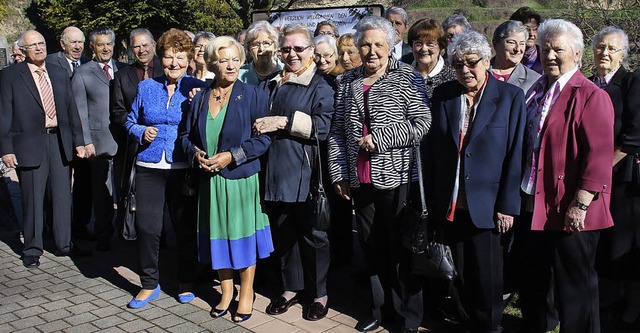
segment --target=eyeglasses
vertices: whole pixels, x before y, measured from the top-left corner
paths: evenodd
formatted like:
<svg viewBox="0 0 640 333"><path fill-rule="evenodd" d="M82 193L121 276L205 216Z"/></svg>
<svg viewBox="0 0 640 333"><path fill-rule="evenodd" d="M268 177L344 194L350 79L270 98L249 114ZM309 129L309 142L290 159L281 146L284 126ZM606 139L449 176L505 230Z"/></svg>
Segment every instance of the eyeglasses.
<svg viewBox="0 0 640 333"><path fill-rule="evenodd" d="M610 46L606 45L598 45L595 47L596 53L604 53L605 50L607 50L609 55L612 55L621 51L623 50L621 49L616 49Z"/></svg>
<svg viewBox="0 0 640 333"><path fill-rule="evenodd" d="M41 41L41 42L34 43L26 45L23 45L23 48L26 49L31 49L35 48L39 46L40 47L44 47L46 46L46 42L45 41Z"/></svg>
<svg viewBox="0 0 640 333"><path fill-rule="evenodd" d="M428 49L435 49L438 45L438 44L432 41L426 43L420 40L415 40L413 43L413 47L419 49L423 48L424 45L426 45Z"/></svg>
<svg viewBox="0 0 640 333"><path fill-rule="evenodd" d="M482 59L483 58L479 58L475 60L473 60L455 61L451 64L454 69L461 69L465 66L471 69L475 68L477 65Z"/></svg>
<svg viewBox="0 0 640 333"><path fill-rule="evenodd" d="M320 35L324 35L335 36L334 32L330 31L319 31L318 34Z"/></svg>
<svg viewBox="0 0 640 333"><path fill-rule="evenodd" d="M280 48L280 52L285 55L290 53L292 49L297 53L301 53L313 46L311 45L307 45L309 46L303 46L283 47Z"/></svg>
<svg viewBox="0 0 640 333"><path fill-rule="evenodd" d="M261 47L264 49L270 48L274 43L273 41L263 41L261 42L255 42L250 44L250 48L253 49L257 49Z"/></svg>
<svg viewBox="0 0 640 333"><path fill-rule="evenodd" d="M334 56L335 52L330 53L332 54L322 54L316 53L314 54L314 58L316 61L320 61L322 59L328 60Z"/></svg>

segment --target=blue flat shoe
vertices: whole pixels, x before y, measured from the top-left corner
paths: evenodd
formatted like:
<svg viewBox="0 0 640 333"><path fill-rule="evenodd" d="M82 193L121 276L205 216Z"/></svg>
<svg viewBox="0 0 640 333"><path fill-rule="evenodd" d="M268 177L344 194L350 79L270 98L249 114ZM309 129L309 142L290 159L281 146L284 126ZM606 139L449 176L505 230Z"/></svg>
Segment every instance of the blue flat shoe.
<svg viewBox="0 0 640 333"><path fill-rule="evenodd" d="M187 292L189 293L178 294L178 299L179 303L183 304L188 303L194 300L195 299L195 295L191 292Z"/></svg>
<svg viewBox="0 0 640 333"><path fill-rule="evenodd" d="M128 304L127 306L130 308L135 309L141 308L148 304L151 301L157 299L160 295L160 286L158 285L150 296L143 300L139 300L134 297Z"/></svg>

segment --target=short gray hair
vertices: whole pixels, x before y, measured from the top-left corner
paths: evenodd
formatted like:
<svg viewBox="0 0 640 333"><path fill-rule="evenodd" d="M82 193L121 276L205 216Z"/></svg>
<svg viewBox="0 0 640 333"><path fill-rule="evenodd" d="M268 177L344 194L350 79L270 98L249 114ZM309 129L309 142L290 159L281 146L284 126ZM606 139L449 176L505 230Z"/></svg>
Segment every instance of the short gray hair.
<svg viewBox="0 0 640 333"><path fill-rule="evenodd" d="M279 45L283 45L284 37L293 34L303 34L307 37L307 41L309 45L313 45L313 32L305 26L301 24L290 24L284 26L281 31L282 31L280 38Z"/></svg>
<svg viewBox="0 0 640 333"><path fill-rule="evenodd" d="M129 43L132 43L133 38L138 35L143 34L147 35L150 38L151 42L155 43L155 41L154 37L150 31L148 29L144 28L136 28L131 31L129 37Z"/></svg>
<svg viewBox="0 0 640 333"><path fill-rule="evenodd" d="M483 59L488 59L492 56L491 47L486 37L482 34L473 30L469 30L455 35L452 40L447 49L447 54L449 63L453 63L456 56L460 58L464 55L472 53L478 54Z"/></svg>
<svg viewBox="0 0 640 333"><path fill-rule="evenodd" d="M319 35L314 38L314 46L316 46L316 47L320 44L324 43L328 44L333 51L333 52L337 54L337 44L336 39L328 35Z"/></svg>
<svg viewBox="0 0 640 333"><path fill-rule="evenodd" d="M572 22L562 19L548 19L539 26L538 33L539 45L544 45L548 40L556 37L568 35L566 40L574 52L579 52L578 66L581 66L583 53L584 53L584 44L583 35L580 29Z"/></svg>
<svg viewBox="0 0 640 333"><path fill-rule="evenodd" d="M90 45L94 45L97 37L97 35L110 35L115 47L115 35L114 30L108 27L104 26L102 27L98 27L92 30L89 35Z"/></svg>
<svg viewBox="0 0 640 333"><path fill-rule="evenodd" d="M385 11L384 18L387 19L389 14L397 14L402 15L403 19L403 23L406 25L408 24L408 20L409 20L408 14L403 8L397 7L393 6L395 7L391 7Z"/></svg>
<svg viewBox="0 0 640 333"><path fill-rule="evenodd" d="M526 41L529 37L529 33L527 28L522 22L513 20L509 20L500 24L495 30L493 36L493 44L496 45L500 43L506 39L510 34L515 33L524 33Z"/></svg>
<svg viewBox="0 0 640 333"><path fill-rule="evenodd" d="M253 23L247 28L245 40L245 47L249 48L250 44L255 40L260 32L264 32L268 34L270 40L272 40L275 44L275 49L278 50L279 48L279 34L275 27L267 21L263 20L260 20Z"/></svg>
<svg viewBox="0 0 640 333"><path fill-rule="evenodd" d="M354 38L356 46L359 46L362 38L365 31L372 30L379 30L383 32L387 41L389 48L393 48L395 44L396 32L392 25L387 19L377 16L366 16L359 21L354 28L356 31L354 35Z"/></svg>
<svg viewBox="0 0 640 333"><path fill-rule="evenodd" d="M464 31L468 31L473 29L472 28L467 19L465 16L458 14L454 14L447 16L441 25L444 31L448 30L450 28L455 26L459 26L463 28Z"/></svg>
<svg viewBox="0 0 640 333"><path fill-rule="evenodd" d="M208 31L201 31L196 34L195 35L192 42L193 42L194 46L199 39L204 38L209 41L213 40L217 36L213 33Z"/></svg>
<svg viewBox="0 0 640 333"><path fill-rule="evenodd" d="M625 31L616 27L612 26L607 26L598 32L593 38L593 48L594 53L597 45L602 39L606 35L613 34L617 34L621 37L622 45L622 51L626 60L629 50L629 40L628 36Z"/></svg>

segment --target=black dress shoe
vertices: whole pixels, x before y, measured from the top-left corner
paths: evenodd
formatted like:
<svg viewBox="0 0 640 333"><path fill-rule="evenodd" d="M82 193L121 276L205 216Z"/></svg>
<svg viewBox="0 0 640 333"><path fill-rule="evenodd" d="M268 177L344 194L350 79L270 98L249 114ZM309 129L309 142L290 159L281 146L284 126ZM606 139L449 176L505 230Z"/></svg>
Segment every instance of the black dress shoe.
<svg viewBox="0 0 640 333"><path fill-rule="evenodd" d="M64 256L75 258L89 257L92 256L92 252L87 250L83 250L76 246L77 245L72 245L70 249L70 250L65 251L57 250L54 251L54 255L58 257L66 257Z"/></svg>
<svg viewBox="0 0 640 333"><path fill-rule="evenodd" d="M360 321L356 324L355 329L361 332L366 332L375 330L379 328L380 326L378 320L374 319L367 319L369 320L364 320Z"/></svg>
<svg viewBox="0 0 640 333"><path fill-rule="evenodd" d="M39 256L24 256L22 260L23 261L23 265L27 268L36 268L40 266Z"/></svg>
<svg viewBox="0 0 640 333"><path fill-rule="evenodd" d="M327 315L328 311L328 306L323 305L319 302L314 302L308 309L306 316L306 319L312 321L316 321L322 319Z"/></svg>
<svg viewBox="0 0 640 333"><path fill-rule="evenodd" d="M298 295L297 295L287 301L284 297L280 296L277 300L271 302L267 308L266 312L271 315L278 315L286 312L290 307L298 302Z"/></svg>

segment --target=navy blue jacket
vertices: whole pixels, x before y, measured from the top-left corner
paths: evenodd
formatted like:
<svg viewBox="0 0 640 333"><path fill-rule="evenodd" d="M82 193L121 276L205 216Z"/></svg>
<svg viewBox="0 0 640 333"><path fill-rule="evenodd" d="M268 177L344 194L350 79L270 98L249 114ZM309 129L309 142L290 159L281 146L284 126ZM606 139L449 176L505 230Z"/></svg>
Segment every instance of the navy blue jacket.
<svg viewBox="0 0 640 333"><path fill-rule="evenodd" d="M232 153L234 161L219 172L223 177L229 179L236 179L245 178L260 171L260 162L258 158L267 151L271 141L269 135L252 136L252 126L255 120L268 115L268 97L262 89L249 85L237 80L233 86L219 140L218 152L228 151ZM197 93L193 100L185 122L181 126L179 134L183 150L194 167L197 163L194 158L198 148L208 152L206 144L206 125L209 108L208 103L211 92L211 86Z"/></svg>
<svg viewBox="0 0 640 333"><path fill-rule="evenodd" d="M488 81L468 135L468 143L461 156L463 166L460 171L460 176L464 178L467 203L470 215L475 226L479 228L491 229L495 227L494 222L496 213L511 215L518 215L520 211L521 156L526 116L523 90L509 84L495 79L487 72ZM433 120L426 147L427 185L426 189L436 217L444 221L454 186L456 167L458 158L460 106L463 88L458 81L451 81L438 86L434 91L432 105L432 114Z"/></svg>

